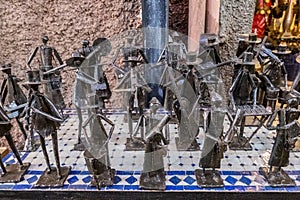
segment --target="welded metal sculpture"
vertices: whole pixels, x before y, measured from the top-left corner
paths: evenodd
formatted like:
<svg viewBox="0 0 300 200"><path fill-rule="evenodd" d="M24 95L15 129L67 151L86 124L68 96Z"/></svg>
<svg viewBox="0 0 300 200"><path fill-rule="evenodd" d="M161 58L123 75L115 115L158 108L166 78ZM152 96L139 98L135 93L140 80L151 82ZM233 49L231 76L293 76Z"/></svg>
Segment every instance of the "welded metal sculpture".
<svg viewBox="0 0 300 200"><path fill-rule="evenodd" d="M0 102L2 106L6 112L9 118L11 119L15 118L18 125L23 135L25 140L27 139L27 134L25 129L21 120L21 116L20 115L22 112L27 103L27 98L26 96L19 85L19 83L21 80L14 75L12 73L12 67L10 63L5 65L1 66L0 70L4 73L6 74L2 82L0 90Z"/></svg>
<svg viewBox="0 0 300 200"><path fill-rule="evenodd" d="M28 86L30 89L28 104L25 108L26 118L30 126L31 132L36 131L39 135L40 141L45 160L46 162L47 168L39 179L35 186L40 187L58 187L63 186L64 182L69 174L70 167L61 167L60 163L58 146L57 131L62 121L63 123L63 118L61 114L52 101L46 96L39 91L39 87L42 83L40 80L40 71L28 71L26 74L28 80L24 84ZM54 156L56 164L56 168L51 166L46 146L45 138L51 134Z"/></svg>
<svg viewBox="0 0 300 200"><path fill-rule="evenodd" d="M221 177L219 173L216 169L221 167L221 160L225 151L227 150L227 145L224 141L224 136L223 132L225 115L229 113L228 112L224 105L224 100L221 96L214 92L211 92L212 97L211 102L212 106L211 107L210 115L209 116L211 119L206 132L206 136L204 140L203 150L202 151L200 160L199 165L202 169L195 170L195 174L197 182L200 187L221 187L224 185Z"/></svg>
<svg viewBox="0 0 300 200"><path fill-rule="evenodd" d="M108 118L101 114L97 114L93 113L84 123L83 127L84 135L84 142L86 149L83 154L89 171L92 175L91 185L95 186L99 189L106 186L113 185L115 176L115 169L110 168L110 161L109 156L108 143L113 133L115 125ZM111 127L108 134L104 126L104 122L108 124Z"/></svg>
<svg viewBox="0 0 300 200"><path fill-rule="evenodd" d="M267 180L270 185L274 187L289 186L295 186L295 181L290 178L286 172L281 168L289 165L289 152L295 147L295 143L300 133L300 125L298 121L300 115L300 111L298 110L299 102L299 97L291 95L290 94L287 100L288 104L287 108L281 108L272 114L267 124L267 128L270 130L276 130L275 142L272 149L268 164L271 166L269 168L265 167L261 167L260 171ZM277 116L279 121L276 127L272 125L274 121Z"/></svg>
<svg viewBox="0 0 300 200"><path fill-rule="evenodd" d="M0 183L4 183L11 182L11 183L18 182L22 180L24 175L28 169L30 165L30 163L23 163L16 147L14 144L14 142L10 132L12 126L9 118L5 112L1 105L0 106L0 137L6 136L5 137L15 157L19 163L20 164L9 164L5 166L3 162L2 161L2 156L0 153L0 166L2 170L1 176L0 179Z"/></svg>
<svg viewBox="0 0 300 200"><path fill-rule="evenodd" d="M125 70L129 70L123 77L114 90L116 92L125 92L124 97L127 113L127 121L129 130L130 138L127 138L126 146L126 150L144 150L144 144L141 140L145 136L141 133L140 137L133 137L133 118L135 113L137 119L143 115L144 103L144 98L145 94L151 92L151 88L148 85L143 75L140 73L144 71L145 64L149 63L143 52L140 48L131 45L133 38L130 37L126 39L130 45L123 48L123 54L124 56L123 61L125 64ZM115 57L112 63L115 63Z"/></svg>
<svg viewBox="0 0 300 200"><path fill-rule="evenodd" d="M253 61L253 53L247 51L243 53L244 56L242 62L240 63L241 67L238 74L234 80L232 85L229 91L230 105L232 109L231 115L235 115L237 110L241 108L241 112L239 112L241 121L240 127L240 131L238 135L232 139L232 141L229 145L231 149L238 149L251 150L252 148L249 141L254 135L263 125L266 120L268 115L271 115L271 110L267 110L263 105L257 104L257 95L258 85L260 81L255 73L255 64ZM252 134L248 140L244 135L244 129L246 121L246 116L262 116L262 117L256 130Z"/></svg>
<svg viewBox="0 0 300 200"><path fill-rule="evenodd" d="M44 92L47 97L62 111L66 106L61 92L61 85L62 79L59 70L53 70L54 66L55 59L58 61L59 65L63 66L63 67L67 65L63 63L63 62L56 49L47 45L49 39L48 36L43 36L42 39L43 44L40 46L36 47L30 56L27 62L27 66L31 69L31 64L34 58L38 55L39 55L38 61L39 67L43 81L45 81L44 86Z"/></svg>
<svg viewBox="0 0 300 200"><path fill-rule="evenodd" d="M82 129L83 118L82 113L82 109L88 109L89 114L93 113L94 114L98 113L103 114L103 109L105 109L105 101L111 97L111 92L107 78L103 69L104 64L101 64L101 57L107 55L111 50L111 45L109 41L105 38L98 38L93 42L93 46L89 46L88 40L83 40L82 43L83 47L74 52L71 58L66 61L67 65L77 68L76 74L76 78L74 87L73 102L74 103L79 121L78 126L78 138L77 143L74 147L75 150L84 150L85 148L81 141ZM89 59L86 57L89 56Z"/></svg>
<svg viewBox="0 0 300 200"><path fill-rule="evenodd" d="M162 119L158 120L154 118L155 116L155 112L152 112L156 109L155 107L159 104L152 103L153 99L150 102L150 109L152 114L149 119L148 125L148 129L146 132L144 140L145 144L145 149L143 169L141 174L140 181L140 187L144 189L159 190L164 190L166 186L166 180L165 175L163 157L168 153L164 145L169 144L168 135L163 134L163 128L165 127L168 133L168 123L171 119L169 115L164 115Z"/></svg>

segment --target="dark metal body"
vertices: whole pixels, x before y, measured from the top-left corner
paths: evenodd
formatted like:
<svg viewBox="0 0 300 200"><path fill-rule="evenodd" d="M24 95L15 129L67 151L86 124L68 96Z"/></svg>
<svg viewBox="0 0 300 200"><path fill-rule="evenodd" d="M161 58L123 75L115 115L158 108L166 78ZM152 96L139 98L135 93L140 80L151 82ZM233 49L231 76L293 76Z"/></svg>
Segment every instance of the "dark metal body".
<svg viewBox="0 0 300 200"><path fill-rule="evenodd" d="M18 182L22 180L23 176L26 172L30 165L30 163L23 163L16 147L14 144L13 139L9 131L11 131L10 130L12 126L10 123L9 119L1 105L0 108L0 137L6 136L5 137L19 164L13 164L5 166L3 162L2 161L2 157L0 154L0 166L2 170L2 175L1 173L0 181L1 183L6 182Z"/></svg>
<svg viewBox="0 0 300 200"><path fill-rule="evenodd" d="M15 76L11 74L11 69L6 70L2 71L7 74L7 75L2 82L0 90L0 99L2 107L3 107L8 115L9 118L11 119L15 118L20 129L23 135L25 140L27 139L27 134L24 128L23 123L21 120L21 116L20 115L22 112L27 102L27 97L26 97L18 83L20 80Z"/></svg>
<svg viewBox="0 0 300 200"><path fill-rule="evenodd" d="M70 169L69 167L61 167L60 164L58 146L57 134L57 130L63 120L63 117L54 104L50 99L43 94L38 91L38 85L31 85L28 104L25 109L26 115L27 120L30 125L31 132L35 131L39 134L41 146L42 148L47 167L46 172L43 174L49 178L41 176L39 181L37 182L37 186L41 187L54 186L62 186L64 181L66 178ZM54 155L55 160L56 164L56 168L52 168L50 164L49 158L46 147L45 138L51 134L52 139Z"/></svg>
<svg viewBox="0 0 300 200"><path fill-rule="evenodd" d="M63 97L61 93L61 79L60 72L56 71L52 73L46 74L43 75L43 73L53 69L54 59L56 58L59 64L63 66L63 62L56 49L47 45L47 41L49 40L43 40L43 44L40 46L35 48L35 49L28 59L27 64L29 67L33 60L37 55L39 52L38 62L39 60L40 69L42 77L42 79L46 81L45 85L44 86L44 92L46 96L50 98L53 103L61 110L65 108L66 106Z"/></svg>

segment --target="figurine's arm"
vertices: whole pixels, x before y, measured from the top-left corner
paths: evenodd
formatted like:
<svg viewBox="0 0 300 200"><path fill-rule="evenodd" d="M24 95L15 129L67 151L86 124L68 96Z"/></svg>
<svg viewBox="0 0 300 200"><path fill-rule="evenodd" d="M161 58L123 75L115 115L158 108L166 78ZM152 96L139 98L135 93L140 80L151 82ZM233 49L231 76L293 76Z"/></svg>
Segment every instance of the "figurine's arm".
<svg viewBox="0 0 300 200"><path fill-rule="evenodd" d="M288 81L287 76L288 76L286 68L283 62L280 63L282 72L284 76L284 82L285 88L287 91L288 87Z"/></svg>
<svg viewBox="0 0 300 200"><path fill-rule="evenodd" d="M157 63L162 61L163 57L164 57L164 55L166 60L167 46L166 44L160 55L158 59Z"/></svg>
<svg viewBox="0 0 300 200"><path fill-rule="evenodd" d="M115 124L110 120L104 116L100 114L97 114L97 116L98 116L106 122L111 125L111 128L108 136L107 143L108 141L111 137L113 133L115 126Z"/></svg>
<svg viewBox="0 0 300 200"><path fill-rule="evenodd" d="M229 90L229 95L230 101L232 105L233 110L235 111L236 109L235 101L234 98L233 93L236 88L240 78L241 78L241 77L243 73L243 71L239 71L238 75L237 76Z"/></svg>
<svg viewBox="0 0 300 200"><path fill-rule="evenodd" d="M7 79L4 79L1 85L0 96L0 102L3 107L3 105L7 95Z"/></svg>
<svg viewBox="0 0 300 200"><path fill-rule="evenodd" d="M266 128L269 130L274 130L277 128L274 126L272 126L273 123L276 118L277 114L278 114L279 110L275 110L272 114L268 121L266 125Z"/></svg>
<svg viewBox="0 0 300 200"><path fill-rule="evenodd" d="M144 61L144 63L148 64L149 62L144 53L141 49L138 49L139 54L141 55Z"/></svg>
<svg viewBox="0 0 300 200"><path fill-rule="evenodd" d="M253 89L253 106L256 106L257 102L257 89L258 89L256 84L251 74L249 74L248 77L248 79ZM256 76L255 78L257 78Z"/></svg>
<svg viewBox="0 0 300 200"><path fill-rule="evenodd" d="M55 48L53 48L54 55L58 61L60 65L63 65L63 61Z"/></svg>
<svg viewBox="0 0 300 200"><path fill-rule="evenodd" d="M112 65L118 67L118 68L120 67L116 65L116 62L118 58L120 53L120 49L118 49L112 61Z"/></svg>
<svg viewBox="0 0 300 200"><path fill-rule="evenodd" d="M30 56L27 62L27 66L29 66L29 68L32 61L36 55L37 51L38 51L39 47L36 47L32 54Z"/></svg>

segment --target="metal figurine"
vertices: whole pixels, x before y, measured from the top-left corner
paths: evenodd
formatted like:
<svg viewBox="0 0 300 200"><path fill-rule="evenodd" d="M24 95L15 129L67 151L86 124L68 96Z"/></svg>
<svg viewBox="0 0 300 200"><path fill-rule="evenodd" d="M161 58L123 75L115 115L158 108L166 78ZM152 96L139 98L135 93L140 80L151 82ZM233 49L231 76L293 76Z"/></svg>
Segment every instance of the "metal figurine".
<svg viewBox="0 0 300 200"><path fill-rule="evenodd" d="M242 66L237 76L234 80L229 92L230 103L232 110L231 114L234 115L238 109L242 110L241 114L241 118L240 133L233 140L229 145L230 149L238 149L251 150L252 148L249 143L249 139L253 137L253 136L261 127L267 118L267 116L271 114L271 111L266 109L263 105L257 105L257 91L260 81L255 74L255 63L252 61L253 57L253 53L249 52L244 52L244 56L243 60L240 65ZM259 116L263 116L263 118L261 119L257 128L252 135L248 140L244 135L244 128L246 121L246 116L250 116L254 117Z"/></svg>
<svg viewBox="0 0 300 200"><path fill-rule="evenodd" d="M276 130L277 133L268 164L270 165L270 168L264 167L260 167L260 171L267 180L271 187L291 186L296 186L295 181L290 178L284 171L282 168L288 166L289 162L289 152L295 147L295 143L300 133L300 125L298 121L300 113L298 109L299 103L299 98L294 96L290 96L287 101L289 105L285 108L281 108L273 113L269 120L267 124L267 128L271 130ZM278 115L279 123L277 127L271 126Z"/></svg>
<svg viewBox="0 0 300 200"><path fill-rule="evenodd" d="M10 164L6 166L4 164L2 161L2 155L0 155L0 166L2 170L1 176L0 179L0 183L14 182L18 182L21 181L24 175L28 169L30 165L30 163L23 163L16 147L14 144L13 139L10 133L10 130L12 126L9 119L1 105L0 106L0 137L6 136L5 137L6 139L17 160L18 160L19 164Z"/></svg>
<svg viewBox="0 0 300 200"><path fill-rule="evenodd" d="M2 72L6 74L6 76L2 82L0 90L0 102L2 106L5 110L8 115L9 118L11 119L15 118L20 129L23 135L25 140L27 139L27 134L21 121L21 117L20 115L22 112L27 103L27 97L26 97L18 83L20 80L14 75L12 75L12 69L11 64L5 64L7 65L3 65L0 69Z"/></svg>
<svg viewBox="0 0 300 200"><path fill-rule="evenodd" d="M137 63L149 63L142 49L138 47L133 44L134 38L131 36L129 36L125 39L127 40L124 46L120 49L118 49L116 54L112 61L113 66L116 70L116 75L118 79L122 79L124 76L126 72L130 71L131 68L136 66L137 64L136 60L137 61L141 61ZM117 62L120 56L120 51L122 51L122 55L123 61L122 59L123 66L121 67L120 68L117 64Z"/></svg>
<svg viewBox="0 0 300 200"><path fill-rule="evenodd" d="M200 51L199 56L203 61L204 63L208 62L212 62L215 64L221 63L221 59L219 51L219 45L218 36L214 34L202 34L200 37L200 45L203 46L203 47L205 51L203 52L201 52ZM203 57L200 55L204 55ZM204 53L205 52L205 55Z"/></svg>
<svg viewBox="0 0 300 200"><path fill-rule="evenodd" d="M115 170L110 167L110 163L108 147L108 143L112 135L115 125L107 118L101 114L92 114L83 125L84 134L86 138L85 141L86 149L84 152L84 157L89 171L93 176L91 183L92 186L96 186L99 189L106 186L112 185L114 184ZM108 135L103 123L103 120L111 126ZM88 136L88 132L87 127L90 127L91 137Z"/></svg>
<svg viewBox="0 0 300 200"><path fill-rule="evenodd" d="M131 46L132 38L128 38L130 46L123 48L124 58L123 62L126 63L124 67L129 69L129 70L122 79L116 87L114 91L117 92L125 92L124 97L125 102L126 100L127 119L129 130L130 138L127 138L126 146L126 150L130 151L133 150L140 150L144 149L144 144L142 140L143 136L143 132L141 130L141 137L133 137L133 118L136 113L137 119L143 115L144 103L144 97L145 93L151 92L151 88L148 85L145 79L141 73L143 71L142 67L148 62L142 50L138 48ZM113 63L117 60L114 58Z"/></svg>
<svg viewBox="0 0 300 200"><path fill-rule="evenodd" d="M165 47L161 53L160 58L159 56L158 62L160 62L163 60L165 60L168 65L169 66L170 66L174 69L179 70L181 61L185 59L186 59L187 50L185 44L182 42L180 37L178 33L176 32L174 32L171 39L169 36L169 40L171 40Z"/></svg>
<svg viewBox="0 0 300 200"><path fill-rule="evenodd" d="M167 151L163 145L167 145L169 142L164 136L162 132L163 127L167 125L170 119L171 119L169 115L165 115L161 121L149 131L145 138L145 144L146 142L145 150L143 170L141 174L140 181L140 187L144 189L159 190L164 190L166 186L165 181L166 180L165 175L163 157L166 155Z"/></svg>
<svg viewBox="0 0 300 200"><path fill-rule="evenodd" d="M43 36L42 39L43 44L40 46L35 48L33 52L30 56L27 62L27 65L31 68L31 64L33 60L39 51L39 57L38 61L39 61L40 68L42 79L46 81L44 85L44 92L47 97L62 111L66 106L63 97L61 93L61 78L59 70L49 71L54 69L53 68L55 59L55 57L61 66L66 66L63 62L61 58L55 48L48 46L47 43L49 39L47 36Z"/></svg>
<svg viewBox="0 0 300 200"><path fill-rule="evenodd" d="M107 55L111 50L111 45L109 41L105 38L98 38L93 42L93 46L88 46L89 42L85 40L82 41L83 47L74 52L71 58L66 62L71 66L78 68L76 72L75 90L73 98L73 102L77 111L79 121L78 128L78 141L75 145L73 149L81 151L85 149L85 148L81 141L82 125L83 121L82 114L83 102L86 101L88 105L88 111L89 115L96 114L98 113L103 114L103 109L105 109L105 101L111 97L111 92L107 78L103 69L104 64L101 64L101 57ZM86 58L82 56L88 56L91 55L88 60L83 62ZM97 51L92 54L92 50Z"/></svg>
<svg viewBox="0 0 300 200"><path fill-rule="evenodd" d="M58 146L57 134L57 130L61 122L63 122L63 118L61 114L51 100L43 94L39 92L39 87L42 83L40 80L40 75L39 71L28 71L26 74L27 78L27 82L23 83L30 88L30 91L28 104L25 108L26 116L27 119L30 124L30 128L32 132L33 130L39 134L41 146L43 151L44 157L46 162L47 168L39 179L35 186L39 187L50 187L48 186L56 187L63 186L64 182L69 174L70 167L61 167L60 164ZM51 135L56 166L57 168L51 167L47 151L45 142L45 138L50 135Z"/></svg>
<svg viewBox="0 0 300 200"><path fill-rule="evenodd" d="M226 145L224 142L223 133L225 115L227 112L222 105L224 100L221 96L214 92L211 92L212 98L211 102L212 106L210 114L210 118L211 118L204 142L203 148L199 164L200 167L202 167L202 170L199 169L195 170L195 174L197 182L200 187L220 187L224 186L223 181L219 173L215 168L220 168L221 164L221 160L225 151L227 150ZM206 168L211 169L210 171Z"/></svg>

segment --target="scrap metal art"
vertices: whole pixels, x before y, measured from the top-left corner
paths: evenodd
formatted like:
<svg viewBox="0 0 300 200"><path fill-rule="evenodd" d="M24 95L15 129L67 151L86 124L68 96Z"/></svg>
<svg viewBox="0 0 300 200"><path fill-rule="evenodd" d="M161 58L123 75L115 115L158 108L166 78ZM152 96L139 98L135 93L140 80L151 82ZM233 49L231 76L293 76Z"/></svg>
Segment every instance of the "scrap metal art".
<svg viewBox="0 0 300 200"><path fill-rule="evenodd" d="M276 110L270 118L267 124L268 130L276 130L275 142L272 149L268 164L271 166L269 167L260 167L260 173L266 178L271 187L288 186L296 186L295 181L290 178L286 172L281 168L288 166L289 162L289 152L295 147L295 143L300 133L300 125L298 121L300 115L300 111L298 110L299 102L299 96L288 95L287 100L288 104L287 107ZM277 115L279 121L276 127L272 125L276 117Z"/></svg>
<svg viewBox="0 0 300 200"><path fill-rule="evenodd" d="M232 85L229 91L230 105L232 110L231 114L234 115L238 109L241 109L240 116L241 121L240 128L240 133L235 137L234 137L232 141L229 145L230 148L235 150L240 149L249 150L253 149L249 143L249 139L244 136L244 129L246 121L246 116L263 116L256 130L252 134L251 138L261 127L267 119L267 115L271 115L272 111L268 110L262 105L257 104L257 96L258 84L260 80L258 78L255 74L255 64L253 61L253 53L247 51L243 53L243 57L242 62L240 62L241 67L238 74L234 80Z"/></svg>
<svg viewBox="0 0 300 200"><path fill-rule="evenodd" d="M109 84L103 68L106 64L101 63L101 57L107 55L111 50L111 45L109 41L105 38L98 38L93 42L93 46L88 46L89 42L86 40L82 40L83 47L74 52L71 58L67 60L67 65L77 68L76 74L76 78L74 88L73 98L73 102L77 111L79 121L78 128L78 140L74 147L75 150L84 150L85 148L81 140L82 133L82 129L83 117L82 110L87 109L89 113L97 114L98 113L103 114L103 109L105 109L105 101L111 97L111 92Z"/></svg>
<svg viewBox="0 0 300 200"><path fill-rule="evenodd" d="M113 185L114 181L115 173L115 169L110 168L110 162L108 148L108 143L113 133L114 129L114 125L108 118L101 114L93 113L84 123L83 127L84 135L84 142L86 149L84 152L84 157L89 171L92 175L91 185L95 186L99 189L105 186ZM109 133L107 133L102 120L111 126Z"/></svg>
<svg viewBox="0 0 300 200"><path fill-rule="evenodd" d="M2 156L0 153L0 166L2 170L1 176L0 179L0 183L14 182L18 182L22 180L24 175L28 169L30 165L30 163L23 163L16 147L14 144L14 142L10 132L12 126L10 122L10 120L8 116L4 110L0 104L0 137L6 136L5 137L19 164L9 164L5 166L3 162L2 161Z"/></svg>
<svg viewBox="0 0 300 200"><path fill-rule="evenodd" d="M4 73L6 74L6 75L2 82L0 90L0 102L2 107L3 107L7 114L10 119L11 119L15 118L18 125L23 135L25 140L27 139L27 134L25 129L21 120L21 116L20 115L22 112L27 103L27 98L26 96L19 85L18 82L22 81L14 75L12 73L12 67L10 63L9 63L2 66L1 66L0 70Z"/></svg>
<svg viewBox="0 0 300 200"><path fill-rule="evenodd" d="M42 80L45 81L44 86L44 92L45 94L61 111L66 107L63 97L61 93L61 76L59 70L55 69L56 70L53 69L55 65L55 59L56 59L61 67L65 67L67 65L63 63L63 62L56 49L47 45L49 39L48 36L43 36L42 39L43 44L35 48L31 55L30 56L27 62L27 66L31 69L31 64L34 58L39 54L38 62L41 73Z"/></svg>
<svg viewBox="0 0 300 200"><path fill-rule="evenodd" d="M150 107L151 113L146 122L148 122L147 124L145 138L143 138L145 145L144 161L143 168L140 179L140 187L144 189L159 190L164 190L166 186L165 180L166 180L165 176L164 165L163 157L167 154L167 150L165 146L169 144L168 125L171 118L170 116L166 114L162 118L158 118L155 110L160 106L159 102L154 96L150 102ZM165 127L165 134L163 134L163 129Z"/></svg>
<svg viewBox="0 0 300 200"><path fill-rule="evenodd" d="M140 137L134 136L133 131L133 118L135 113L137 119L142 116L145 108L144 103L145 94L151 92L151 89L148 85L144 77L141 72L143 72L145 67L148 62L147 58L146 58L142 49L138 47L131 45L133 38L130 37L126 39L130 45L123 48L123 63L125 63L125 70L129 70L122 79L114 89L115 92L125 92L124 97L125 105L127 112L127 120L129 131L130 136L127 140L126 145L126 150L144 150L144 144L141 138L144 138L143 131L140 132ZM113 63L117 60L114 58Z"/></svg>
<svg viewBox="0 0 300 200"><path fill-rule="evenodd" d="M23 84L28 86L30 89L28 104L24 110L28 124L30 125L31 132L36 131L39 135L40 141L47 167L47 168L41 176L36 184L37 187L59 187L63 185L70 171L70 167L65 166L61 168L60 163L58 147L57 130L59 127L61 122L63 122L63 118L61 114L52 101L48 97L43 94L39 92L39 87L42 83L40 77L40 71L36 70L36 71L26 71L27 81ZM45 138L51 134L53 148L56 167L51 167L49 158L46 147Z"/></svg>

